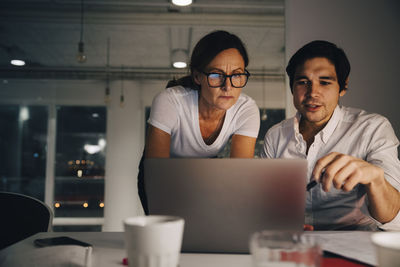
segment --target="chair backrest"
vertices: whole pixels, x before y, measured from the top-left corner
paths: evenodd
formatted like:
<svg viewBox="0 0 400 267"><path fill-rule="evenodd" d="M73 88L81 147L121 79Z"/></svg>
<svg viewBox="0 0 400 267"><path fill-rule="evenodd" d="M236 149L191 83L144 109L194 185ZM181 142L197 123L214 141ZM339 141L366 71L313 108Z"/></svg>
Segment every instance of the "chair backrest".
<svg viewBox="0 0 400 267"><path fill-rule="evenodd" d="M53 214L50 208L43 202L32 197L16 193L6 192L0 192L0 249L4 248L26 238L39 232L44 232L51 231L52 225Z"/></svg>
<svg viewBox="0 0 400 267"><path fill-rule="evenodd" d="M139 164L138 171L137 184L138 188L138 192L139 196L145 215L149 215L147 200L147 197L145 189L144 170L145 151L143 151L141 159Z"/></svg>

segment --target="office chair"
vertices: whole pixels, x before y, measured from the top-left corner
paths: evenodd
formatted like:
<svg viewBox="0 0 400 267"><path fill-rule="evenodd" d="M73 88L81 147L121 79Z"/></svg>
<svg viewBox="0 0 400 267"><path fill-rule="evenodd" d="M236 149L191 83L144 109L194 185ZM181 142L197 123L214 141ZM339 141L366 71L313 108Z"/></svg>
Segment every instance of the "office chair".
<svg viewBox="0 0 400 267"><path fill-rule="evenodd" d="M147 199L147 195L145 189L144 170L145 151L144 150L139 164L138 171L137 184L138 188L138 192L139 196L145 215L149 215Z"/></svg>
<svg viewBox="0 0 400 267"><path fill-rule="evenodd" d="M44 232L51 231L52 225L53 214L50 208L46 204L39 200L32 197L16 193L6 192L0 192L0 249L4 248L26 238L39 232Z"/></svg>

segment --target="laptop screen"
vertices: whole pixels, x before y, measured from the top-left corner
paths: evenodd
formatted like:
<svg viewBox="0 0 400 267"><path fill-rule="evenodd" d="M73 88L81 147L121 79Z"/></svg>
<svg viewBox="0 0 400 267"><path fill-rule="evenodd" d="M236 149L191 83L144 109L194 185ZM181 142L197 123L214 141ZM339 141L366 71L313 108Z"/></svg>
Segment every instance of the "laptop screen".
<svg viewBox="0 0 400 267"><path fill-rule="evenodd" d="M249 239L251 234L257 231L275 229L297 231L302 231L304 222L304 211L305 207L307 160L273 159L187 159L146 159L144 164L145 170L145 186L148 200L149 214L178 215L186 220L182 247L182 251L189 252L245 253L249 251Z"/></svg>

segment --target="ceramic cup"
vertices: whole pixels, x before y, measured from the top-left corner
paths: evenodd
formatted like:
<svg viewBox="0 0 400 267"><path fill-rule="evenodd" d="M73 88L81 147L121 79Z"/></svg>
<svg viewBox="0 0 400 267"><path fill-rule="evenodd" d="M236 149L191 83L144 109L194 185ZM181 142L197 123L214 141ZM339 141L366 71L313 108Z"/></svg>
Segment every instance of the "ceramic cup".
<svg viewBox="0 0 400 267"><path fill-rule="evenodd" d="M301 233L297 233L282 231L264 231L260 232L257 232L252 235L250 239L250 251L252 255L253 267L270 267L274 266L287 267L295 267L299 266L308 267L319 267L321 263L322 251L314 238L310 236L306 236Z"/></svg>
<svg viewBox="0 0 400 267"><path fill-rule="evenodd" d="M400 232L379 232L371 234L371 238L372 242L374 245L377 257L378 266L383 267L396 267L400 266Z"/></svg>
<svg viewBox="0 0 400 267"><path fill-rule="evenodd" d="M179 259L181 248L184 225L184 221L181 217L154 215L146 216L131 217L124 220L125 238L125 243L128 259L129 267L178 267Z"/></svg>

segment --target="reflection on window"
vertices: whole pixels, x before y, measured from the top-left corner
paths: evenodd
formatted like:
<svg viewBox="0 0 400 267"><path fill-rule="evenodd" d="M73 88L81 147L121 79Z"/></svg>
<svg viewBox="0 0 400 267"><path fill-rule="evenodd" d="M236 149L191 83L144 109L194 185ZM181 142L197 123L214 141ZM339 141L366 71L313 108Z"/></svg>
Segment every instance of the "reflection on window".
<svg viewBox="0 0 400 267"><path fill-rule="evenodd" d="M3 105L0 108L0 191L6 191L19 193L32 196L43 201L44 201L46 162L47 129L48 121L48 108L43 106L31 106Z"/></svg>
<svg viewBox="0 0 400 267"><path fill-rule="evenodd" d="M254 156L255 158L259 158L262 150L264 146L264 139L265 135L269 128L285 119L285 109L266 109L260 108L260 128L255 147L255 151ZM218 158L226 158L230 156L231 138L222 152L218 154Z"/></svg>
<svg viewBox="0 0 400 267"><path fill-rule="evenodd" d="M265 135L269 129L271 127L285 119L285 109L260 109L260 118L261 120L259 133L256 144L255 149L255 157L259 157L264 146L264 139Z"/></svg>
<svg viewBox="0 0 400 267"><path fill-rule="evenodd" d="M106 107L64 107L57 107L56 159L55 168L55 184L54 197L55 217L103 217L104 201L104 188L106 133Z"/></svg>

